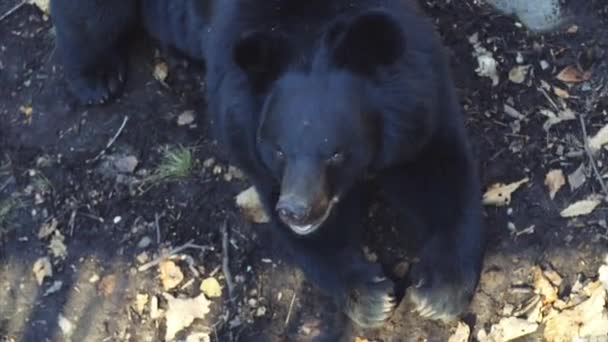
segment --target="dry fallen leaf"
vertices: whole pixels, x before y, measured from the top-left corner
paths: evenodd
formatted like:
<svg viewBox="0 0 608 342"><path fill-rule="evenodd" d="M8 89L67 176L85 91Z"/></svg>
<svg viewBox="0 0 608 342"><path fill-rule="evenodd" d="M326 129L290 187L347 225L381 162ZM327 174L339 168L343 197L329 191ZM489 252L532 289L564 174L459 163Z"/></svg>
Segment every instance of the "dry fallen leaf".
<svg viewBox="0 0 608 342"><path fill-rule="evenodd" d="M168 65L164 62L158 62L154 67L153 75L155 79L161 82L165 81L168 75L169 70L168 69Z"/></svg>
<svg viewBox="0 0 608 342"><path fill-rule="evenodd" d="M186 110L178 116L177 120L177 124L178 126L182 126L189 125L193 123L195 119L194 112L193 110Z"/></svg>
<svg viewBox="0 0 608 342"><path fill-rule="evenodd" d="M507 342L533 333L537 330L539 325L536 323L530 322L526 320L513 317L506 318L502 318L499 323L492 326L489 335L482 328L477 337L480 342Z"/></svg>
<svg viewBox="0 0 608 342"><path fill-rule="evenodd" d="M529 70L530 70L531 66L532 65L520 65L513 67L509 72L508 76L510 81L517 84L520 84L524 82Z"/></svg>
<svg viewBox="0 0 608 342"><path fill-rule="evenodd" d="M578 340L575 338L588 338L593 337L608 336L608 309L606 309L606 303L607 291L602 287L597 287L588 299L575 307L549 316L546 321L544 332L544 337L547 342L568 342Z"/></svg>
<svg viewBox="0 0 608 342"><path fill-rule="evenodd" d="M210 342L211 340L209 333L199 332L189 334L185 341L186 342Z"/></svg>
<svg viewBox="0 0 608 342"><path fill-rule="evenodd" d="M575 202L563 210L560 214L562 217L567 218L586 215L590 214L601 202L601 196L597 195L590 195L587 199Z"/></svg>
<svg viewBox="0 0 608 342"><path fill-rule="evenodd" d="M543 125L543 130L548 131L554 125L560 123L564 121L568 121L576 119L576 115L573 111L569 109L565 109L560 111L556 114L556 113L550 110L546 109L541 109L539 113L547 117L547 119Z"/></svg>
<svg viewBox="0 0 608 342"><path fill-rule="evenodd" d="M480 77L487 77L492 79L492 86L498 85L500 80L497 69L498 63L493 56L492 52L485 48L479 40L479 36L478 33L475 33L468 38L469 42L473 47L473 57L477 58L478 66L475 71Z"/></svg>
<svg viewBox="0 0 608 342"><path fill-rule="evenodd" d="M54 218L49 222L43 223L40 228L37 236L39 239L43 239L53 234L56 229L58 225L58 221Z"/></svg>
<svg viewBox="0 0 608 342"><path fill-rule="evenodd" d="M550 198L553 199L558 191L565 185L565 178L562 169L555 169L548 172L545 179L545 183L544 183L547 187L549 191Z"/></svg>
<svg viewBox="0 0 608 342"><path fill-rule="evenodd" d="M38 285L41 285L46 277L52 277L53 273L52 266L49 257L42 257L35 261L32 270L37 281Z"/></svg>
<svg viewBox="0 0 608 342"><path fill-rule="evenodd" d="M159 267L160 277L163 287L166 291L172 289L178 285L184 278L184 276L181 270L173 261L168 260L160 263Z"/></svg>
<svg viewBox="0 0 608 342"><path fill-rule="evenodd" d="M521 185L529 181L529 178L525 178L521 180L510 184L498 183L491 185L483 196L482 202L485 205L504 206L510 204L511 198L512 193L516 191Z"/></svg>
<svg viewBox="0 0 608 342"><path fill-rule="evenodd" d="M28 2L34 5L40 9L43 13L48 14L49 14L49 0L28 0Z"/></svg>
<svg viewBox="0 0 608 342"><path fill-rule="evenodd" d="M150 310L150 318L154 320L159 318L163 316L164 315L164 311L160 309L159 308L158 297L153 295L150 300L150 306L149 304Z"/></svg>
<svg viewBox="0 0 608 342"><path fill-rule="evenodd" d="M247 219L255 223L266 223L270 221L270 220L260 200L258 193L254 187L251 187L246 190L240 193L236 198L236 203L239 207Z"/></svg>
<svg viewBox="0 0 608 342"><path fill-rule="evenodd" d="M589 80L591 76L590 72L583 72L579 70L575 65L571 65L566 67L561 71L559 73L556 77L559 80L566 83L577 83Z"/></svg>
<svg viewBox="0 0 608 342"><path fill-rule="evenodd" d="M587 167L586 167L584 162L580 164L580 165L577 169L570 174L568 176L568 184L570 185L570 189L573 191L577 189L585 183L587 178Z"/></svg>
<svg viewBox="0 0 608 342"><path fill-rule="evenodd" d="M64 237L61 233L60 231L56 230L53 235L50 242L48 247L50 252L55 258L59 258L64 259L67 257L67 248L65 244L64 243Z"/></svg>
<svg viewBox="0 0 608 342"><path fill-rule="evenodd" d="M600 150L605 144L608 144L608 125L605 125L592 137L588 139L588 145L592 152L596 152Z"/></svg>
<svg viewBox="0 0 608 342"><path fill-rule="evenodd" d="M561 88L557 87L554 86L553 89L554 94L559 97L565 99L566 99L570 98L570 94L565 90Z"/></svg>
<svg viewBox="0 0 608 342"><path fill-rule="evenodd" d="M72 333L74 329L74 325L71 321L61 314L59 314L58 318L58 322L57 322L60 329L65 336L70 336Z"/></svg>
<svg viewBox="0 0 608 342"><path fill-rule="evenodd" d="M470 333L471 333L470 328L466 323L459 322L456 331L449 337L448 342L467 342L469 341Z"/></svg>
<svg viewBox="0 0 608 342"><path fill-rule="evenodd" d="M558 298L558 290L547 278L542 270L539 266L534 266L531 272L533 276L535 292L541 295L545 304L550 304L555 302Z"/></svg>
<svg viewBox="0 0 608 342"><path fill-rule="evenodd" d="M109 274L111 275L107 275L102 278L98 285L98 292L105 297L108 297L113 294L116 287L117 276L113 274Z"/></svg>
<svg viewBox="0 0 608 342"><path fill-rule="evenodd" d="M599 270L599 280L607 291L608 289L608 263L606 264L601 266Z"/></svg>
<svg viewBox="0 0 608 342"><path fill-rule="evenodd" d="M202 292L198 297L192 298L176 298L166 292L163 295L167 301L166 322L166 329L165 340L168 341L173 340L176 334L180 331L190 326L195 319L204 319L205 317L210 311L209 307L211 303Z"/></svg>
<svg viewBox="0 0 608 342"><path fill-rule="evenodd" d="M201 282L200 289L208 298L215 298L220 297L222 293L222 289L220 284L219 283L216 278L212 277L210 277L205 279Z"/></svg>
<svg viewBox="0 0 608 342"><path fill-rule="evenodd" d="M136 296L135 300L134 307L136 311L139 315L142 315L146 305L147 305L149 299L149 295L147 294L139 294L139 292Z"/></svg>

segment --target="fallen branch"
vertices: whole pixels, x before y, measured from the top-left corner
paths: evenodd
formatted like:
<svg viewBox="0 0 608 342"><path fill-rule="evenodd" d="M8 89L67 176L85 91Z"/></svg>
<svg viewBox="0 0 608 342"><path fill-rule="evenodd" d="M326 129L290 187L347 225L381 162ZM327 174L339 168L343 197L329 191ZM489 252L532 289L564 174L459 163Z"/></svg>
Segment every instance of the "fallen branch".
<svg viewBox="0 0 608 342"><path fill-rule="evenodd" d="M293 308L295 301L296 297L296 293L294 292L289 306L288 311L284 324L286 326L288 325Z"/></svg>
<svg viewBox="0 0 608 342"><path fill-rule="evenodd" d="M17 4L11 8L1 16L0 17L0 22L4 20L16 12L29 2L27 1L29 0L23 0L23 1Z"/></svg>
<svg viewBox="0 0 608 342"><path fill-rule="evenodd" d="M583 116L579 114L579 119L581 126L583 134L584 148L587 155L593 171L601 187L604 194L604 201L608 202L608 188L605 183L598 169L592 152L589 146L588 142L589 138L587 132Z"/></svg>
<svg viewBox="0 0 608 342"><path fill-rule="evenodd" d="M194 244L193 241L195 240L190 240L185 244L181 246L176 247L172 249L167 253L162 255L155 259L149 262L138 267L138 272L143 272L155 266L177 254L187 249L192 249L207 250L207 247Z"/></svg>
<svg viewBox="0 0 608 342"><path fill-rule="evenodd" d="M113 145L116 140L120 135L124 129L129 118L128 116L125 116L121 125L118 130L115 134L109 141L105 148L103 148L97 156L92 159L86 161L86 164L91 163L96 161L103 156L108 149Z"/></svg>
<svg viewBox="0 0 608 342"><path fill-rule="evenodd" d="M223 251L222 260L222 268L228 289L229 299L231 301L233 300L234 290L234 285L231 274L229 264L229 230L227 221L224 222L221 228L222 234L222 253Z"/></svg>

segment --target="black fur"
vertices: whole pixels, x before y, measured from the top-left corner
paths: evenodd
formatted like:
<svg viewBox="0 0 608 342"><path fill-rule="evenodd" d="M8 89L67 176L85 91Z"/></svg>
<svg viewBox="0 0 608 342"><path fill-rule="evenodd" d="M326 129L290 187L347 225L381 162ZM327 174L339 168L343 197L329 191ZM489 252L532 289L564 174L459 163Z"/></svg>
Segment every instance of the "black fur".
<svg viewBox="0 0 608 342"><path fill-rule="evenodd" d="M463 119L443 52L430 22L420 16L406 0L141 0L136 7L134 1L94 0L52 0L52 9L68 79L79 97L86 102L97 102L117 93L113 75L124 73L122 59L114 46L137 19L154 37L206 62L207 98L215 134L236 165L242 168L256 187L276 227L276 235L311 281L332 296L348 316L361 326L378 326L389 316L394 307L393 283L385 277L379 265L366 261L360 250L363 217L368 209L371 188L380 187L396 209L418 228L431 235L410 275L413 285L407 292L423 316L439 319L453 319L465 310L478 282L483 250L478 176L465 134ZM95 41L93 49L82 48ZM109 55L115 63L105 63Z"/></svg>

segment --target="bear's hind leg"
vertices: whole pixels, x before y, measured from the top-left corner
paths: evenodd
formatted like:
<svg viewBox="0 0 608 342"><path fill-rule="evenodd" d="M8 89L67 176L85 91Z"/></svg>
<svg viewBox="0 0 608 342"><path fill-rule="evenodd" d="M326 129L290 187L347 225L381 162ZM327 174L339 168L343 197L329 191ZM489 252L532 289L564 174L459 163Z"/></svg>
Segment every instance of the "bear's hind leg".
<svg viewBox="0 0 608 342"><path fill-rule="evenodd" d="M106 102L121 91L126 77L126 60L123 52L119 47L120 38L137 22L137 0L51 0L51 13L55 27L57 49L61 56L65 74L71 89L80 101L85 104L101 104Z"/></svg>

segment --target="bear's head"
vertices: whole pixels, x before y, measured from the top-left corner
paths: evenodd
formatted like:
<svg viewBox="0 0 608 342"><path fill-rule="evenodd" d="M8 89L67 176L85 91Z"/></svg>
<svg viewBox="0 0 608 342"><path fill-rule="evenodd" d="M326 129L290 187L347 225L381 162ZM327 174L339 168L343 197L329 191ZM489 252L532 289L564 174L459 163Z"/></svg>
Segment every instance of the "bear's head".
<svg viewBox="0 0 608 342"><path fill-rule="evenodd" d="M337 19L328 26L321 38L318 50L312 53L310 65L304 68L297 64L297 58L290 55L290 38L280 33L256 32L248 34L235 46L234 60L249 76L254 87L261 91L264 102L257 130L257 147L261 160L280 185L280 195L275 208L280 219L298 235L307 235L316 231L330 215L337 202L372 169L383 163L383 148L386 143L382 126L383 120L377 90L373 87L374 76L379 69L397 63L403 53L405 38L398 21L385 12L373 10L345 19Z"/></svg>

